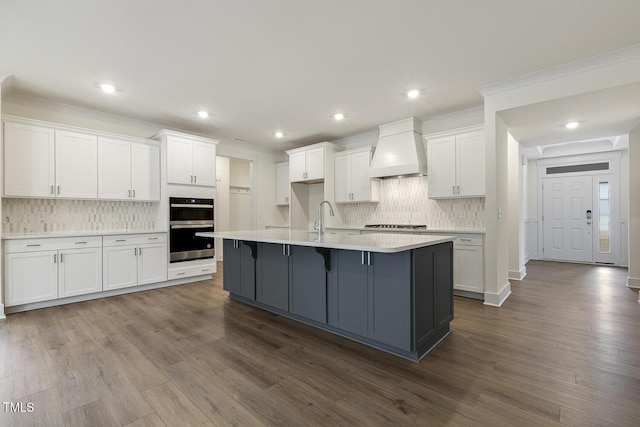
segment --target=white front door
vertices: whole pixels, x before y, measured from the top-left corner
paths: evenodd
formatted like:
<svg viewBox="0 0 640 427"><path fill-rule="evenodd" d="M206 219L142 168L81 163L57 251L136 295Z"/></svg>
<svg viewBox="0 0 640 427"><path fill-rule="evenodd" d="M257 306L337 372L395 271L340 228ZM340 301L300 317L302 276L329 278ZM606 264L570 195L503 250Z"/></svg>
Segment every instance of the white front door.
<svg viewBox="0 0 640 427"><path fill-rule="evenodd" d="M548 259L585 262L593 262L593 240L592 236L593 208L592 176L575 176L573 177L556 177L543 179L543 258Z"/></svg>

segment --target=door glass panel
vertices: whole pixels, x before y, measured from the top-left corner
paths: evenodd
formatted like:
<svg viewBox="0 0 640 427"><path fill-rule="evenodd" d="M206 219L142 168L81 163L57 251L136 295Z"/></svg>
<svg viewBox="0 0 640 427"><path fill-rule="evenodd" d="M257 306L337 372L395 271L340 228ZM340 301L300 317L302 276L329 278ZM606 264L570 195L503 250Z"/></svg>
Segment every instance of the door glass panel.
<svg viewBox="0 0 640 427"><path fill-rule="evenodd" d="M599 182L598 187L598 221L599 227L598 231L599 235L599 252L604 253L610 253L610 205L609 192L610 182Z"/></svg>

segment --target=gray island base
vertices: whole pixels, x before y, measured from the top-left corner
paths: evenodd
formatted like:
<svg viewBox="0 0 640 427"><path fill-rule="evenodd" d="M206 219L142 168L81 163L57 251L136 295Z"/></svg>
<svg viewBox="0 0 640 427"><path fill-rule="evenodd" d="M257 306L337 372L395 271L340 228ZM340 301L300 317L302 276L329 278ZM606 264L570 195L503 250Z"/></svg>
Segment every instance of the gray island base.
<svg viewBox="0 0 640 427"><path fill-rule="evenodd" d="M278 230L202 233L202 236L224 238L223 271L223 286L230 294L231 298L322 329L409 360L417 362L450 333L449 324L453 317L453 238L446 236L415 236L380 234L358 235L321 235L300 231Z"/></svg>

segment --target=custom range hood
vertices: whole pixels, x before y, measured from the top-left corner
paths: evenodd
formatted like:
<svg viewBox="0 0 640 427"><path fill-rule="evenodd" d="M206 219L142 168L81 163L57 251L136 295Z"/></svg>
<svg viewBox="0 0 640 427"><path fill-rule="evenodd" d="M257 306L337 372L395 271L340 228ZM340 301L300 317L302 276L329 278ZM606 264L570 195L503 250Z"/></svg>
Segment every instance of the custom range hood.
<svg viewBox="0 0 640 427"><path fill-rule="evenodd" d="M369 177L374 178L392 178L427 175L427 159L421 132L421 121L415 118L410 118L379 126L379 139L369 171Z"/></svg>

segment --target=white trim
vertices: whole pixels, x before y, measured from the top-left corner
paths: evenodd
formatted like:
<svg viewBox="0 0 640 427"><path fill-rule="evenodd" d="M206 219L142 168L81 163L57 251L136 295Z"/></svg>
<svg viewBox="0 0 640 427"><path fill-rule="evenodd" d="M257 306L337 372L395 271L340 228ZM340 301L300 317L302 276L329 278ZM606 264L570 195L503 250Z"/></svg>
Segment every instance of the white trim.
<svg viewBox="0 0 640 427"><path fill-rule="evenodd" d="M90 132L92 135L101 136L112 138L125 139L129 141L133 141L155 145L159 145L159 142L152 139L144 138L122 134L91 129L87 128L68 125L45 121L17 116L7 115L1 115L2 121L46 127L58 130L62 130L74 132L80 132L85 133Z"/></svg>
<svg viewBox="0 0 640 427"><path fill-rule="evenodd" d="M423 127L425 122L438 123L444 123L453 122L471 117L479 117L484 119L484 105L478 105L478 106L465 109L432 117L423 120Z"/></svg>
<svg viewBox="0 0 640 427"><path fill-rule="evenodd" d="M508 275L509 273L509 279L512 280L520 281L524 279L527 275L526 268L524 265L519 271L509 270Z"/></svg>
<svg viewBox="0 0 640 427"><path fill-rule="evenodd" d="M220 143L220 140L207 137L205 137L184 132L170 130L168 129L162 129L152 136L151 135L151 139L158 140L162 139L164 137L172 137L192 140L216 145Z"/></svg>
<svg viewBox="0 0 640 427"><path fill-rule="evenodd" d="M511 78L478 87L477 90L485 97L498 93L512 90L548 81L566 77L588 71L606 67L640 58L640 44L638 44L576 61Z"/></svg>
<svg viewBox="0 0 640 427"><path fill-rule="evenodd" d="M640 289L640 278L637 278L627 277L626 286L632 289Z"/></svg>
<svg viewBox="0 0 640 427"><path fill-rule="evenodd" d="M4 307L4 304L0 304L0 320L6 318Z"/></svg>
<svg viewBox="0 0 640 427"><path fill-rule="evenodd" d="M497 294L486 292L484 294L484 305L492 306L497 307L501 307L501 306L511 294L510 286L510 282L507 282Z"/></svg>
<svg viewBox="0 0 640 427"><path fill-rule="evenodd" d="M212 275L202 275L181 279L177 279L156 283L127 288L118 289L90 294L64 298L60 298L52 300L15 306L8 308L8 313L12 313L62 305L66 304L86 301L100 299L113 296L150 290L178 285L211 279Z"/></svg>
<svg viewBox="0 0 640 427"><path fill-rule="evenodd" d="M455 135L462 133L474 132L479 131L484 131L484 125L474 125L455 129L432 133L422 136L426 140L443 137Z"/></svg>

